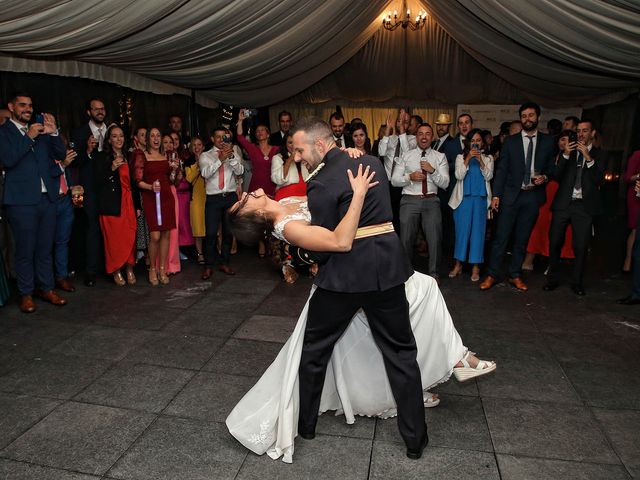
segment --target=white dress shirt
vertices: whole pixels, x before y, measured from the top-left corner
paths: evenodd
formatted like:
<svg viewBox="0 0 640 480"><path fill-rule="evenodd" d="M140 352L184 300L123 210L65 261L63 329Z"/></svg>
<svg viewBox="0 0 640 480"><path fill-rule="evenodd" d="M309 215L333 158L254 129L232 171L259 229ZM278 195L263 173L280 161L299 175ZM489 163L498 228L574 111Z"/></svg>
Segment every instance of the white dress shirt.
<svg viewBox="0 0 640 480"><path fill-rule="evenodd" d="M337 136L333 135L334 142L338 143L338 140L342 141L341 142L340 148L346 147L346 142L344 134L339 137L335 137Z"/></svg>
<svg viewBox="0 0 640 480"><path fill-rule="evenodd" d="M572 193L572 199L582 199L582 188L578 189L576 189L574 185L574 187ZM590 168L595 164L595 160L591 159L590 161L585 163L584 157L583 156L582 163L582 167L585 168ZM587 146L588 151L590 152L592 148L592 143ZM567 155L563 153L563 157L568 160L570 157ZM580 153L578 150L578 155L580 155Z"/></svg>
<svg viewBox="0 0 640 480"><path fill-rule="evenodd" d="M281 154L277 154L272 157L271 174L271 179L278 189L290 185L296 184L300 181L295 161L291 164L286 178L284 174L284 161ZM301 170L302 176L305 181L308 177L309 173L305 166L301 163Z"/></svg>
<svg viewBox="0 0 640 480"><path fill-rule="evenodd" d="M215 147L201 154L198 162L202 178L205 180L206 194L213 195L236 192L236 176L243 175L244 169L241 160L242 158L237 146L234 146L232 158L221 161L219 158L219 148ZM224 164L224 188L220 190L219 183L219 168Z"/></svg>
<svg viewBox="0 0 640 480"><path fill-rule="evenodd" d="M103 149L104 142L106 138L107 126L103 123L100 127L96 126L92 120L89 121L89 126L91 130L92 134L98 141L98 150L100 153Z"/></svg>
<svg viewBox="0 0 640 480"><path fill-rule="evenodd" d="M391 181L392 185L398 187L404 187L401 194L423 196L422 181L411 181L409 175L414 172L421 172L426 174L427 179L427 194L437 194L438 188L447 189L450 180L448 163L445 155L430 148L427 149L424 157L422 157L422 149L416 148L403 154L396 160L396 164ZM435 169L433 173L427 173L421 170L420 160L426 160Z"/></svg>
<svg viewBox="0 0 640 480"><path fill-rule="evenodd" d="M25 136L28 130L28 125L23 125L11 118L10 121L17 127L19 132L24 136ZM42 178L41 179L41 192L43 193L47 193L47 189L44 182ZM35 142L32 138L31 141L35 143Z"/></svg>
<svg viewBox="0 0 640 480"><path fill-rule="evenodd" d="M398 144L400 142L399 156L413 149L417 148L417 144L415 136L406 134L385 136L380 140L378 148L378 155L382 157L388 179L392 179L392 174L395 169L393 167Z"/></svg>
<svg viewBox="0 0 640 480"><path fill-rule="evenodd" d="M526 137L529 135L535 135L532 139L533 143L533 153L532 158L530 175L531 179L535 176L535 166L536 152L538 133L537 131L528 133L523 130L522 129L521 133L524 152L525 165L526 167L526 159L527 153L529 146L529 138ZM533 185L532 180L530 181L528 185L525 185L523 179L522 187L529 187Z"/></svg>

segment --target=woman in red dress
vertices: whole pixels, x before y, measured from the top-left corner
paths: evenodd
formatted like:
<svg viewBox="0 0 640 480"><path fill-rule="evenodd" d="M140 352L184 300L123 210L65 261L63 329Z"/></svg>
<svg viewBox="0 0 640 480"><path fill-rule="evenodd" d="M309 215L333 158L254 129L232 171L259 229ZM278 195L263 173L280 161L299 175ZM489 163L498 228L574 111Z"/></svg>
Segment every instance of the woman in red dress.
<svg viewBox="0 0 640 480"><path fill-rule="evenodd" d="M549 257L549 232L552 215L551 208L552 203L559 187L558 181L550 179L546 186L546 201L540 208L538 218L530 236L527 248L527 253L521 269L528 271L533 271L533 262L536 254ZM575 258L572 247L572 230L567 228L564 244L561 251L561 258L567 258L571 259ZM568 141L570 131L564 130L558 139L559 152L563 152L565 145Z"/></svg>
<svg viewBox="0 0 640 480"><path fill-rule="evenodd" d="M172 169L163 150L161 142L162 137L159 128L151 128L147 131L146 150L137 154L135 164L135 179L142 194L144 214L147 221L150 233L149 254L150 258L149 281L152 285L158 285L159 281L163 284L169 284L169 278L166 272L170 235L171 230L176 229L175 203L171 188ZM160 271L158 276L157 267L159 263Z"/></svg>
<svg viewBox="0 0 640 480"><path fill-rule="evenodd" d="M125 285L125 280L122 275L121 268L126 267L126 283L135 284L136 280L133 270L135 264L136 242L136 210L132 194L129 165L126 159L124 146L125 138L123 130L118 125L111 125L106 133L106 144L102 152L97 152L94 159L94 181L97 188L98 200L99 220L104 240L105 262L106 272L112 274L116 284L120 286Z"/></svg>
<svg viewBox="0 0 640 480"><path fill-rule="evenodd" d="M624 180L627 185L627 212L628 220L627 225L630 231L627 241L627 248L623 267L623 271L627 273L631 271L632 249L637 232L637 225L636 223L640 209L640 197L637 196L634 189L635 181L640 179L640 150L636 150L632 155L628 161L624 177Z"/></svg>
<svg viewBox="0 0 640 480"><path fill-rule="evenodd" d="M275 190L275 185L271 179L271 171L272 157L278 152L279 147L270 145L269 141L270 133L269 128L263 124L258 124L255 128L254 135L256 142L254 143L250 141L244 136L242 123L245 116L245 109L240 109L237 125L237 139L239 144L248 153L252 166L252 174L249 187L249 191L254 191L260 188L268 195L273 197ZM265 253L265 241L259 242L259 253L260 257L264 257Z"/></svg>

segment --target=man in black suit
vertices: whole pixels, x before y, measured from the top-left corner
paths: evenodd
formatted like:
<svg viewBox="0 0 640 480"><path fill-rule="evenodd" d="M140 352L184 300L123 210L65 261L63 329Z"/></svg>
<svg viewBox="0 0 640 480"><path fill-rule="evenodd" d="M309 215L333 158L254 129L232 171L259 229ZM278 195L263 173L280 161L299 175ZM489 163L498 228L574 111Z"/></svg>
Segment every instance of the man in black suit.
<svg viewBox="0 0 640 480"><path fill-rule="evenodd" d="M350 148L354 146L353 140L349 135L345 135L345 121L344 117L341 113L337 112L333 112L330 117L329 123L332 131L333 141L339 148L348 147Z"/></svg>
<svg viewBox="0 0 640 480"><path fill-rule="evenodd" d="M397 235L393 231L376 236L355 240L351 252L329 255L315 279L317 288L310 300L303 349L299 367L300 407L298 430L303 438L314 438L321 395L328 363L335 343L346 329L357 310L362 308L366 314L375 340L383 355L388 378L397 405L399 430L407 446L407 455L411 458L419 458L428 440L425 421L420 373L416 360L416 345L411 328L404 283L413 272ZM379 185L368 191L358 226L391 223L392 217L388 183L383 166L376 157L365 155L355 161L336 147L332 132L326 123L316 117L298 121L293 137L295 154L313 174L308 183L307 191L312 223L333 230L348 210L352 196L352 190L346 172L347 168L354 171L359 163L375 172Z"/></svg>
<svg viewBox="0 0 640 480"><path fill-rule="evenodd" d="M275 132L270 135L269 143L273 146L283 146L284 137L289 133L292 123L292 116L290 112L286 111L282 111L278 113L279 131Z"/></svg>
<svg viewBox="0 0 640 480"><path fill-rule="evenodd" d="M188 153L188 145L190 142L190 137L183 132L183 121L181 116L176 114L172 114L169 118L168 124L170 129L170 133L176 133L179 138L178 152L187 151Z"/></svg>
<svg viewBox="0 0 640 480"><path fill-rule="evenodd" d="M66 150L58 134L55 118L49 113L34 115L31 97L25 93L14 94L7 106L12 117L0 127L0 165L5 171L3 202L16 245L15 254L15 267L20 298L20 310L25 313L35 312L35 305L32 298L34 294L55 305L65 305L67 301L55 293L52 256L56 223L56 206L59 196L61 170L55 160L65 158Z"/></svg>
<svg viewBox="0 0 640 480"><path fill-rule="evenodd" d="M551 206L552 216L549 237L549 268L547 284L542 288L546 291L554 290L559 286L558 273L560 261L560 254L565 237L566 228L570 223L572 230L572 244L575 256L571 288L578 296L584 296L583 277L588 245L592 233L593 217L602 213L603 209L601 201L599 187L604 178L605 166L600 154L600 150L591 144L595 131L592 121L582 119L577 126L577 140L568 142L552 174L559 181L559 188Z"/></svg>
<svg viewBox="0 0 640 480"><path fill-rule="evenodd" d="M495 236L492 246L487 276L480 285L481 290L487 290L497 283L502 267L503 258L510 236L514 235L511 260L509 270L509 282L519 290L526 291L529 287L521 280L521 269L530 235L539 213L539 208L546 200L545 185L552 170L555 147L554 138L537 130L541 108L536 103L525 103L520 107L519 112L523 128L521 133L507 137L502 148L494 179L494 187L491 208L496 211L500 209Z"/></svg>
<svg viewBox="0 0 640 480"><path fill-rule="evenodd" d="M623 305L640 305L640 235L636 235L633 245L632 256L633 260L632 267L632 284L631 293L625 297L616 300L616 303ZM640 196L640 180L636 180L634 188L637 196ZM640 210L638 213L637 222L640 222Z"/></svg>
<svg viewBox="0 0 640 480"><path fill-rule="evenodd" d="M107 127L105 123L106 111L104 103L101 99L96 97L89 100L86 112L89 118L89 122L73 131L72 140L78 155L72 167L77 170L80 183L84 189L84 206L77 215L76 220L80 220L79 225L84 226L84 231L80 233L83 238L85 257L85 276L84 283L88 286L95 286L96 275L100 267L102 255L102 239L98 214L98 209L94 176L92 155L94 151L101 152L106 138Z"/></svg>

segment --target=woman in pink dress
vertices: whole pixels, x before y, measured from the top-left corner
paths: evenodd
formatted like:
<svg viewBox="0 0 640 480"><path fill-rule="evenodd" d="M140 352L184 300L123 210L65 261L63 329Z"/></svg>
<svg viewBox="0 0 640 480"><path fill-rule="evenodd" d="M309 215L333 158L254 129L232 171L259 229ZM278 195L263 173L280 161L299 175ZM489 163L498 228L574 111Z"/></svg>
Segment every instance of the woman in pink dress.
<svg viewBox="0 0 640 480"><path fill-rule="evenodd" d="M178 203L179 215L178 231L179 235L179 247L186 247L194 245L194 239L190 222L191 185L187 180L184 174L184 161L190 158L190 153L188 149L182 147L180 136L175 132L170 133L173 143L174 151L178 152L178 157L180 164L180 169L182 173L182 177L176 185ZM180 252L180 260L187 260L187 256Z"/></svg>
<svg viewBox="0 0 640 480"><path fill-rule="evenodd" d="M166 270L169 275L179 273L181 269L180 261L179 242L179 232L178 228L180 221L180 215L179 202L175 184L181 180L182 176L179 166L179 161L178 154L175 150L173 140L170 135L164 135L162 138L163 147L172 170L172 182L170 186L171 193L174 199L175 215L175 228L171 230L170 234L169 247Z"/></svg>
<svg viewBox="0 0 640 480"><path fill-rule="evenodd" d="M623 271L627 273L631 271L632 251L633 244L636 236L638 213L640 209L640 197L637 196L634 187L635 181L640 179L640 150L636 150L632 155L628 161L624 177L624 180L627 185L627 212L628 220L627 225L630 231L627 242L626 254L623 267Z"/></svg>
<svg viewBox="0 0 640 480"><path fill-rule="evenodd" d="M272 197L275 193L275 185L271 179L271 171L272 157L279 152L279 147L270 145L269 141L270 133L269 128L263 124L258 124L254 130L255 143L251 142L244 136L242 123L245 116L245 109L240 109L237 125L237 140L241 147L248 153L252 166L252 174L249 187L249 191L254 191L260 188L268 195ZM258 248L259 255L262 259L266 253L265 241L260 241Z"/></svg>

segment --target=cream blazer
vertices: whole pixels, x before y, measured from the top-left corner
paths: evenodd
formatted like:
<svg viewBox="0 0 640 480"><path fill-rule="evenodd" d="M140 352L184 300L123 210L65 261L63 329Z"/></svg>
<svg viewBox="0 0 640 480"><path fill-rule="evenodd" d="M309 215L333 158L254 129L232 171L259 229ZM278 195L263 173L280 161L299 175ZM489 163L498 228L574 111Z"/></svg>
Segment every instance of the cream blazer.
<svg viewBox="0 0 640 480"><path fill-rule="evenodd" d="M299 182L298 170L293 163L289 169L287 177L285 179L283 170L284 162L281 154L277 154L272 157L271 172L271 181L276 184L276 189L289 185L295 184ZM308 178L309 174L303 163L301 169L302 174L304 181Z"/></svg>
<svg viewBox="0 0 640 480"><path fill-rule="evenodd" d="M468 171L468 166L465 166L463 154L459 154L456 158L455 163L455 172L456 184L453 189L452 194L448 203L451 208L455 210L461 204L464 194L464 180ZM485 165L485 168L480 170L485 180L487 195L487 208L490 208L492 193L490 182L493 176L494 170L494 161L492 156L482 154L482 160Z"/></svg>

